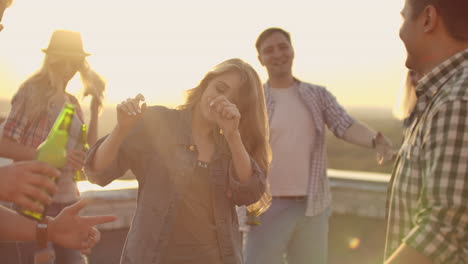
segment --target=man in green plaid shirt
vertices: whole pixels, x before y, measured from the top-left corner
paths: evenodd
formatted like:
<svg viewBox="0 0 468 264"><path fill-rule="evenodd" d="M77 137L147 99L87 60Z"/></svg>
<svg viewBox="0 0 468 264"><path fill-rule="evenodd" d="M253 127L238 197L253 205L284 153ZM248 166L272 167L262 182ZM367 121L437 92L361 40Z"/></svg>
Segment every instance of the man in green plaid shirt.
<svg viewBox="0 0 468 264"><path fill-rule="evenodd" d="M414 111L414 121L406 133L404 142L397 158L389 191L388 208L388 220L385 258L386 264L407 263L415 264L432 263L468 263L468 0L407 0L402 11L403 23L400 30L400 37L404 42L407 52L406 67L424 75L416 87L417 101Z"/></svg>

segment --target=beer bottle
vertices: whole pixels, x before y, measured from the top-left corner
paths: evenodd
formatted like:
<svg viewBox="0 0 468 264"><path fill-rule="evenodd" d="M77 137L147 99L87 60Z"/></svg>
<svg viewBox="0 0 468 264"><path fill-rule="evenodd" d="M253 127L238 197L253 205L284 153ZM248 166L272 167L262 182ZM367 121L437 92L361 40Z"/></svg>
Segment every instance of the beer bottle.
<svg viewBox="0 0 468 264"><path fill-rule="evenodd" d="M37 155L36 159L47 163L59 169L63 168L66 164L67 149L66 149L69 136L69 131L75 110L74 106L70 104L66 104L56 120L46 140L39 145L36 151ZM22 215L40 221L44 218L43 213L31 211L27 209L21 208L18 210ZM56 180L54 176L53 180Z"/></svg>
<svg viewBox="0 0 468 264"><path fill-rule="evenodd" d="M86 124L82 124L80 135L78 141L78 149L83 151L86 152L89 150L89 145L87 141L87 128ZM86 180L86 176L84 175L83 170L76 170L74 176L73 174L73 178L75 182L82 181Z"/></svg>

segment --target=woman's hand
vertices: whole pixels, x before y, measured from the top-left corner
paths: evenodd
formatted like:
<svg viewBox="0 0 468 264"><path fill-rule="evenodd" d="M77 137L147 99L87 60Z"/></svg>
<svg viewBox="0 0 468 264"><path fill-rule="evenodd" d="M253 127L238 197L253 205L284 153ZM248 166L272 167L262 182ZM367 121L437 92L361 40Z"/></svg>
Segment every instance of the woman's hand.
<svg viewBox="0 0 468 264"><path fill-rule="evenodd" d="M239 111L236 105L230 102L224 95L221 95L216 97L211 101L210 106L212 112L215 116L217 124L223 132L225 137L228 139L236 133L238 133L238 129L241 116Z"/></svg>
<svg viewBox="0 0 468 264"><path fill-rule="evenodd" d="M117 114L118 128L124 131L128 131L135 126L136 122L141 119L142 115L146 110L147 106L146 103L143 103L140 108L140 101L144 102L145 100L144 95L139 94L134 98L130 98L124 101L117 105Z"/></svg>
<svg viewBox="0 0 468 264"><path fill-rule="evenodd" d="M86 156L86 154L84 151L78 150L68 150L67 155L67 164L74 170L82 170Z"/></svg>

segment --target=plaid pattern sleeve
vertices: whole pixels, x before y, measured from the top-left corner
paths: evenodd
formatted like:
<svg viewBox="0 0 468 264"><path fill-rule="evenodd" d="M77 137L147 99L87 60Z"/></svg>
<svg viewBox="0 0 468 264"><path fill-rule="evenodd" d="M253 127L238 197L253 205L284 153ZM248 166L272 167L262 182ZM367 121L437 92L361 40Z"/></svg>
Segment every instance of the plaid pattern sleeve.
<svg viewBox="0 0 468 264"><path fill-rule="evenodd" d="M24 93L18 93L12 100L11 105L11 109L9 114L5 122L5 126L3 132L3 136L11 139L17 142L19 142L21 138L23 138L26 128L28 124L28 120L24 113L25 107L25 100Z"/></svg>
<svg viewBox="0 0 468 264"><path fill-rule="evenodd" d="M8 138L16 142L35 149L47 136L51 126L48 115L41 115L38 119L33 122L26 117L25 112L27 101L27 97L30 93L29 87L23 87L12 99L10 112L5 122L3 133L3 137Z"/></svg>
<svg viewBox="0 0 468 264"><path fill-rule="evenodd" d="M424 192L418 209L413 220L416 224L403 240L407 244L440 263L465 263L467 254L468 230L468 173L467 169L468 161L468 101L458 101L444 104L431 120L427 128L428 133L423 138L422 168L425 175L423 180ZM464 258L457 254L465 249Z"/></svg>
<svg viewBox="0 0 468 264"><path fill-rule="evenodd" d="M325 88L321 92L321 97L325 107L324 112L325 123L326 123L328 128L332 131L335 136L342 138L348 128L354 123L353 119L337 101L335 97L329 92Z"/></svg>

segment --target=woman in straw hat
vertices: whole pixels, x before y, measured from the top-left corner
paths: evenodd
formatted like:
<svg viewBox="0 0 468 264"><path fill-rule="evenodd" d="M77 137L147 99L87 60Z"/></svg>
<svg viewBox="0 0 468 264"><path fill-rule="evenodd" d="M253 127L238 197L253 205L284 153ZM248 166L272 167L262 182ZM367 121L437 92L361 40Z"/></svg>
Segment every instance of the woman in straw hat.
<svg viewBox="0 0 468 264"><path fill-rule="evenodd" d="M94 144L97 138L98 113L102 104L102 96L105 85L102 78L91 70L85 59L89 54L84 52L80 32L58 30L53 33L48 48L43 50L45 57L42 67L22 84L12 100L12 107L4 126L3 137L0 143L1 155L16 160L31 160L36 158L36 149L46 138L54 122L65 103L73 104L76 108L70 130L70 136L67 146L67 166L61 170L62 175L58 179L56 192L46 211L47 216L57 216L63 208L76 202L79 196L78 190L72 176L78 170L82 170L85 154L82 150L78 150L78 139L84 119L78 100L72 95L66 91L67 84L79 70L86 94L92 94L88 139L89 144ZM64 248L54 244L56 263L83 263L84 259L79 251ZM19 243L22 263L33 263L34 253L37 249L36 243Z"/></svg>
<svg viewBox="0 0 468 264"><path fill-rule="evenodd" d="M269 199L265 194L267 173L270 157L268 143L268 126L262 85L256 72L250 65L238 59L232 59L221 63L208 72L197 87L188 91L188 96L185 104L175 109L157 106L147 108L142 95L126 100L117 106L118 123L110 135L102 139L90 150L85 167L89 180L103 186L122 175L130 168L139 181L139 193L138 204L123 252L121 263L206 264L222 263L227 264L242 264L242 249L235 205L249 205L250 210L260 213L268 207Z"/></svg>

